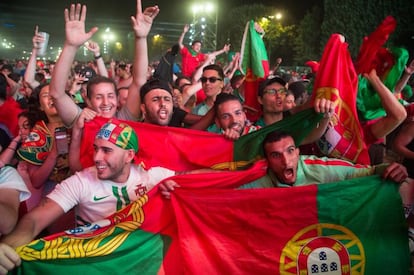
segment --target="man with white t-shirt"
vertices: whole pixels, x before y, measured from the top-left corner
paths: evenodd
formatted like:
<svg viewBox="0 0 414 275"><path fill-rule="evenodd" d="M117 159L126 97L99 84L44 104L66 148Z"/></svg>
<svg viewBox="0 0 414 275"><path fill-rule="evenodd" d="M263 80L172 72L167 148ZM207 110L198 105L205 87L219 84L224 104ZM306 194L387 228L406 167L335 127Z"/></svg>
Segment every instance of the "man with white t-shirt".
<svg viewBox="0 0 414 275"><path fill-rule="evenodd" d="M138 138L132 127L125 123L112 119L101 127L96 136L94 143L94 166L87 168L64 180L35 208L22 218L13 232L5 237L0 244L0 275L2 268L10 270L15 266L20 264L20 259L13 248L30 242L45 228L60 216L76 206L77 223L81 225L87 225L93 222L101 220L134 201L149 191L159 182L176 174L176 172L162 167L155 167L145 171L140 165L133 164L134 157L138 150ZM188 173L204 172L203 168Z"/></svg>
<svg viewBox="0 0 414 275"><path fill-rule="evenodd" d="M25 184L23 180L16 170L16 169L10 166L4 166L4 164L0 164L1 168L0 169L0 215L1 219L0 224L0 236L10 233L14 227L18 219L18 213L20 202L24 201L30 197L30 192Z"/></svg>

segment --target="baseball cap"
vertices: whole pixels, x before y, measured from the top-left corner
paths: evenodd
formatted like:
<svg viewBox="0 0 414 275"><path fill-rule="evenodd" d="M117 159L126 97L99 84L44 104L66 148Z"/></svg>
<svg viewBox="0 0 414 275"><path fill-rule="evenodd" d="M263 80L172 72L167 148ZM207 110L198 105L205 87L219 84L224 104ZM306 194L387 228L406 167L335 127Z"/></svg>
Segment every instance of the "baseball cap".
<svg viewBox="0 0 414 275"><path fill-rule="evenodd" d="M277 76L273 77L270 77L260 83L258 92L258 96L263 96L263 92L267 86L268 86L274 83L278 83L283 86L285 87L286 85L286 81L281 78Z"/></svg>
<svg viewBox="0 0 414 275"><path fill-rule="evenodd" d="M127 150L133 149L136 153L139 147L138 146L138 138L134 129L130 126L124 122L114 119L112 119L101 127L96 136L96 139L103 139L108 141L122 149Z"/></svg>
<svg viewBox="0 0 414 275"><path fill-rule="evenodd" d="M157 79L155 78L148 81L141 87L140 92L141 102L143 102L146 94L152 90L157 89L161 89L166 91L172 95L172 92L171 87L167 81L161 79Z"/></svg>

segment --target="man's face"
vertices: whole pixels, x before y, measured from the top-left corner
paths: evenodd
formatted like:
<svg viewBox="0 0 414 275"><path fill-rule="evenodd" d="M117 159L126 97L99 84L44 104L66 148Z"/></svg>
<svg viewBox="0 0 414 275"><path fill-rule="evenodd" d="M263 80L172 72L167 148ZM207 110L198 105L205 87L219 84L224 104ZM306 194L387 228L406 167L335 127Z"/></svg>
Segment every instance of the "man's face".
<svg viewBox="0 0 414 275"><path fill-rule="evenodd" d="M207 97L214 97L221 92L224 85L223 79L221 79L221 78L216 70L207 70L205 71L204 71L201 79L205 78L206 80L204 83L202 80L202 86L203 90Z"/></svg>
<svg viewBox="0 0 414 275"><path fill-rule="evenodd" d="M242 135L246 122L246 116L243 110L241 103L237 100L232 100L221 103L218 107L216 117L216 123L221 129L225 130L231 128L236 131Z"/></svg>
<svg viewBox="0 0 414 275"><path fill-rule="evenodd" d="M270 170L273 171L279 181L283 183L292 185L295 183L297 176L297 171L299 155L299 149L295 145L293 138L289 137L285 137L279 141L268 143L264 145L266 159L268 160Z"/></svg>
<svg viewBox="0 0 414 275"><path fill-rule="evenodd" d="M114 117L117 110L118 100L114 86L110 83L100 83L93 86L91 90L91 95L89 99L90 104L92 109L96 111L101 116L106 118L110 118Z"/></svg>
<svg viewBox="0 0 414 275"><path fill-rule="evenodd" d="M94 159L98 178L102 180L110 180L114 182L124 182L128 179L129 173L129 167L127 164L131 163L131 158L129 154L129 150L124 150L120 148L108 141L103 139L95 139L94 144Z"/></svg>
<svg viewBox="0 0 414 275"><path fill-rule="evenodd" d="M263 112L268 113L278 113L283 112L283 110L284 100L286 95L286 91L285 87L280 84L275 82L269 85L264 89L263 96L258 98L259 103L263 106Z"/></svg>
<svg viewBox="0 0 414 275"><path fill-rule="evenodd" d="M200 52L201 48L201 44L200 42L196 42L192 44L192 48L195 52L199 53L197 52Z"/></svg>
<svg viewBox="0 0 414 275"><path fill-rule="evenodd" d="M143 104L141 104L141 109L144 116L144 121L148 123L164 126L168 125L171 119L173 112L173 101L172 97L170 93L162 89L154 89L149 92L145 95Z"/></svg>

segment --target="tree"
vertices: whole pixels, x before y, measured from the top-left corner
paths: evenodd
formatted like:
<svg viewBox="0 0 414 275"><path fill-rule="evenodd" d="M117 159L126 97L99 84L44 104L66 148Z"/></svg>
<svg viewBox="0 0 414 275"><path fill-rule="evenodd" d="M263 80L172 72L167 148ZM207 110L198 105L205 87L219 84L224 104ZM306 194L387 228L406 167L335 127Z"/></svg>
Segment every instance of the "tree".
<svg viewBox="0 0 414 275"><path fill-rule="evenodd" d="M357 55L364 36L368 35L383 21L386 16L391 15L397 19L398 23L396 31L390 37L387 45L405 46L397 43L400 39L401 35L404 34L407 28L411 28L411 37L414 23L413 15L413 9L412 0L396 0L392 1L380 0L354 0L346 1L324 0L324 18L321 30L321 41L324 45L332 33L340 33L344 35L349 45L351 55L355 58Z"/></svg>
<svg viewBox="0 0 414 275"><path fill-rule="evenodd" d="M307 61L312 60L318 61L321 57L322 49L320 44L321 38L321 31L320 27L322 23L323 19L323 13L321 7L315 6L308 12L307 12L302 20L299 24L297 30L297 34L294 41L294 49L295 53L294 60L297 64L303 64Z"/></svg>

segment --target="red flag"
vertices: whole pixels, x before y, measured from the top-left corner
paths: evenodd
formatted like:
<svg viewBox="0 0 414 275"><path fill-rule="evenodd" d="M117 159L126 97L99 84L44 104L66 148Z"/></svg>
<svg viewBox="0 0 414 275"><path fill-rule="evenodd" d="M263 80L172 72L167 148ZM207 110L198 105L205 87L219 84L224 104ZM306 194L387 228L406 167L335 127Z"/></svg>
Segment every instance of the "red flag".
<svg viewBox="0 0 414 275"><path fill-rule="evenodd" d="M370 36L365 37L360 49L357 59L355 63L355 67L358 74L369 73L374 67L380 77L393 66L393 59L386 49L382 48L382 47L388 39L389 35L395 30L397 23L395 19L391 16L387 16L382 23L378 26L376 30L369 35Z"/></svg>
<svg viewBox="0 0 414 275"><path fill-rule="evenodd" d="M368 151L364 142L361 126L357 115L356 102L358 83L358 79L348 49L348 45L343 41L343 37L338 34L332 35L325 48L319 67L318 73L316 76L313 93L313 101L316 98L326 98L336 103L335 115L331 120L327 130L323 137L319 140L318 144L321 150L325 155L348 160L356 163L369 164L370 162Z"/></svg>

